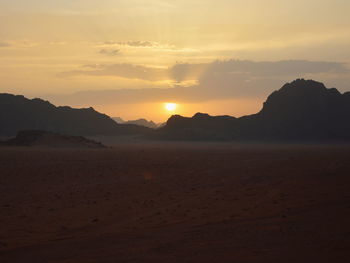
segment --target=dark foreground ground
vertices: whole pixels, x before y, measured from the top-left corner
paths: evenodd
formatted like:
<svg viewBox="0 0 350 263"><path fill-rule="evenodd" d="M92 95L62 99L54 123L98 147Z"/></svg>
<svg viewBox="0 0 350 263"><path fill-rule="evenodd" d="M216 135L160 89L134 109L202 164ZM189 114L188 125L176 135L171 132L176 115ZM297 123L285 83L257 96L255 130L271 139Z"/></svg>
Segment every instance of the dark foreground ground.
<svg viewBox="0 0 350 263"><path fill-rule="evenodd" d="M350 147L312 146L287 146L191 145L120 145L112 149L90 150L0 149L0 262L33 262L37 263L56 262L72 263L157 262L175 263L190 262L236 262L240 263L265 262L349 262L350 254Z"/></svg>

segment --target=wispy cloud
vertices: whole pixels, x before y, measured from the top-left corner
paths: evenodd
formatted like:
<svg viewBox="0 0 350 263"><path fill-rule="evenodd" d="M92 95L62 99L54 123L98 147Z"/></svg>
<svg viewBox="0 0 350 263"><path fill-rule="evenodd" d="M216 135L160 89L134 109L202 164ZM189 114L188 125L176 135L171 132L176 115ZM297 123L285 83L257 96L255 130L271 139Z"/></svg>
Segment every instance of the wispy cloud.
<svg viewBox="0 0 350 263"><path fill-rule="evenodd" d="M130 79L137 79L151 81L162 81L168 79L168 70L160 68L148 67L139 65L127 64L115 64L111 65L86 65L83 67L91 68L94 70L79 70L73 71L63 72L58 75L61 77L72 77L81 75L94 76L112 76Z"/></svg>
<svg viewBox="0 0 350 263"><path fill-rule="evenodd" d="M153 41L136 40L138 41L108 41L100 43L97 45L103 48L108 48L113 47L121 49L136 49L143 50L147 49L149 50L151 49L159 51L182 51L180 52L196 51L198 51L192 48L181 48L169 43L161 43Z"/></svg>
<svg viewBox="0 0 350 263"><path fill-rule="evenodd" d="M220 99L241 98L261 98L265 97L274 90L277 89L287 81L302 77L307 78L315 78L321 81L331 80L334 75L350 80L350 73L345 64L336 62L308 61L297 60L270 62L261 62L234 60L227 61L216 61L211 63L193 64L177 64L169 68L157 68L138 65L126 64L104 65L86 65L86 70L73 71L62 73L60 77L73 77L79 75L85 75L98 77L109 76L114 76L131 79L137 79L153 82L156 88L156 81L169 80L169 88L120 89L116 90L84 91L65 98L65 102L74 104L74 100L82 99L86 102L106 104L110 103L115 104L164 101L170 98L176 101L189 102L200 102ZM197 84L191 86L185 85L185 82L193 79L197 79Z"/></svg>
<svg viewBox="0 0 350 263"><path fill-rule="evenodd" d="M10 43L4 42L0 42L0 47L9 47L12 45Z"/></svg>
<svg viewBox="0 0 350 263"><path fill-rule="evenodd" d="M106 45L117 45L122 46L139 47L153 47L158 46L160 45L156 42L146 41L130 41L122 42L112 41L108 41L103 43Z"/></svg>
<svg viewBox="0 0 350 263"><path fill-rule="evenodd" d="M140 65L126 64L98 65L89 66L92 70L79 70L60 73L60 77L71 77L79 75L98 76L113 76L133 79L137 79L155 81L167 80L171 79L178 82L196 79L202 82L210 79L219 77L226 78L234 78L238 76L247 78L260 77L287 76L311 74L324 73L345 73L349 71L344 63L315 61L294 60L271 62L257 62L245 60L228 60L226 61L216 61L211 63L191 64L176 64L169 68L157 68ZM111 54L106 49L99 53Z"/></svg>
<svg viewBox="0 0 350 263"><path fill-rule="evenodd" d="M101 49L99 52L100 54L108 56L116 56L121 54L119 53L121 53L119 49Z"/></svg>

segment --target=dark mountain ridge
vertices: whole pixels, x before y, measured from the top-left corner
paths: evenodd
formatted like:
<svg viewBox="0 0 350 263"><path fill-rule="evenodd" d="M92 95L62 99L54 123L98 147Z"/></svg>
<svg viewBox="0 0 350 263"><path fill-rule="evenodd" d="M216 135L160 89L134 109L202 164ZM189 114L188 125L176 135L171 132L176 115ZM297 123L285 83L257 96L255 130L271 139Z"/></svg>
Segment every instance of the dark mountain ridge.
<svg viewBox="0 0 350 263"><path fill-rule="evenodd" d="M314 141L337 140L350 140L350 91L342 94L335 88L327 89L322 83L311 80L298 79L290 83L285 84L281 89L272 93L267 99L259 113L239 118L224 116L210 116L206 114L198 113L191 118L188 118L176 115L171 117L164 128L159 129L159 137L167 139L194 140L201 140L205 139L214 140L230 140L275 141Z"/></svg>
<svg viewBox="0 0 350 263"><path fill-rule="evenodd" d="M147 133L147 128L134 125L119 125L108 116L100 113L91 108L76 109L65 106L63 107L57 107L47 101L39 99L28 99L23 96L8 94L0 94L0 135L7 136L11 136L16 135L18 131L25 130L42 130L56 132L71 135L82 135L86 136L99 135L140 134Z"/></svg>
<svg viewBox="0 0 350 263"><path fill-rule="evenodd" d="M165 126L156 130L136 125L119 124L109 117L96 111L92 108L78 109L67 107L57 107L46 101L39 99L30 100L22 96L17 96L9 94L0 94L0 136L12 136L21 130L41 130L70 135L90 136L101 135L117 136L122 135L141 135L145 138L169 140L217 140L252 141L350 141L350 91L343 94L334 88L328 90L322 83L311 80L297 79L271 94L263 105L261 111L256 114L236 118L229 116L211 116L207 114L199 113L190 118L174 115L167 122Z"/></svg>
<svg viewBox="0 0 350 263"><path fill-rule="evenodd" d="M10 146L33 147L43 147L66 148L105 148L105 146L98 142L85 138L81 136L69 136L51 132L43 131L29 130L31 131L22 131L18 132L17 136L6 141L0 143L0 145L5 146Z"/></svg>

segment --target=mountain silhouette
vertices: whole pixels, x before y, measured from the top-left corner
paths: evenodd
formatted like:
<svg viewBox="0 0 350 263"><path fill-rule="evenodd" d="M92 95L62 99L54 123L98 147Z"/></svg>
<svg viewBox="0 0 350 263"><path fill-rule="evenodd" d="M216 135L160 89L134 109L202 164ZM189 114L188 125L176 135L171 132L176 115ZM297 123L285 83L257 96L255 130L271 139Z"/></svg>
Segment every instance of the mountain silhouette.
<svg viewBox="0 0 350 263"><path fill-rule="evenodd" d="M350 140L350 91L342 94L335 88L327 89L322 83L311 80L298 79L290 83L285 84L281 89L272 93L267 99L259 113L239 118L227 116L209 116L208 114L198 113L191 118L188 118L177 115L171 117L165 127L158 130L158 137L165 139L188 140L228 140L275 141L314 141L337 140Z"/></svg>
<svg viewBox="0 0 350 263"><path fill-rule="evenodd" d="M119 124L121 124L125 122L122 118L118 117L112 117L113 120Z"/></svg>
<svg viewBox="0 0 350 263"><path fill-rule="evenodd" d="M132 121L127 124L119 124L107 115L99 113L92 108L78 109L67 107L57 107L47 101L39 99L28 99L22 96L17 96L9 94L0 94L0 136L12 136L23 130L39 130L71 135L89 136L100 135L142 135L152 139L181 140L223 140L246 141L350 141L350 91L343 94L334 88L328 89L321 83L311 80L297 79L271 94L264 103L261 111L255 114L237 118L229 116L211 116L200 112L189 118L175 115L170 118L164 126L155 130L145 127L149 122L145 120Z"/></svg>
<svg viewBox="0 0 350 263"><path fill-rule="evenodd" d="M28 99L23 96L17 96L10 94L0 94L0 135L5 136L12 136L16 135L18 131L25 130L39 130L55 132L63 134L88 136L97 135L110 135L133 134L143 134L148 132L149 128L133 125L122 125L118 124L107 115L99 113L92 108L76 109L65 106L63 107L57 107L47 101L39 99Z"/></svg>
<svg viewBox="0 0 350 263"><path fill-rule="evenodd" d="M122 118L118 117L113 117L112 119L118 123L121 124L130 124L135 125L142 126L154 129L158 128L158 125L152 121L149 121L143 118L135 120L124 121Z"/></svg>
<svg viewBox="0 0 350 263"><path fill-rule="evenodd" d="M127 121L123 123L126 124L132 124L146 127L151 128L153 129L158 128L157 124L152 121L148 121L148 120L142 118L140 119Z"/></svg>
<svg viewBox="0 0 350 263"><path fill-rule="evenodd" d="M45 147L64 148L104 148L106 147L102 144L89 139L87 139L81 136L73 136L61 135L61 134L44 131L34 130L29 130L27 131L20 131L15 138L12 138L4 142L0 142L0 145L7 146Z"/></svg>

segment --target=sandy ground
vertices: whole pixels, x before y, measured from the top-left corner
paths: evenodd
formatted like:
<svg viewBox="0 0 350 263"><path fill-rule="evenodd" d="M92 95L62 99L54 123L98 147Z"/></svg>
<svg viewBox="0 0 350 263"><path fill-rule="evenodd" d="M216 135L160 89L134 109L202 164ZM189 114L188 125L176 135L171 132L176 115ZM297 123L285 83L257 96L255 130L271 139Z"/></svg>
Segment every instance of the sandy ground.
<svg viewBox="0 0 350 263"><path fill-rule="evenodd" d="M0 148L0 262L32 262L36 263L57 262L72 263L109 262L236 262L240 263L265 262L349 262L350 250L350 147L320 146L251 146L203 144L190 144L118 145L110 149L94 150L61 150L13 148Z"/></svg>

